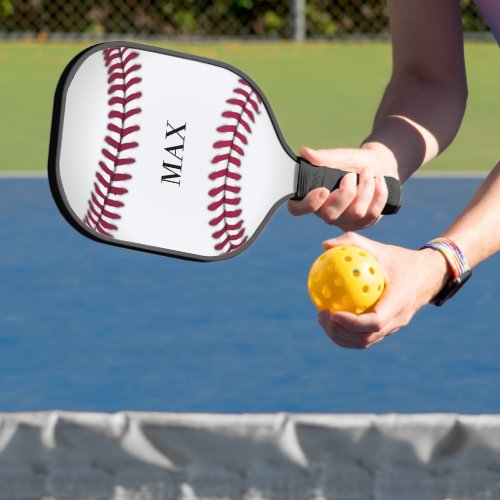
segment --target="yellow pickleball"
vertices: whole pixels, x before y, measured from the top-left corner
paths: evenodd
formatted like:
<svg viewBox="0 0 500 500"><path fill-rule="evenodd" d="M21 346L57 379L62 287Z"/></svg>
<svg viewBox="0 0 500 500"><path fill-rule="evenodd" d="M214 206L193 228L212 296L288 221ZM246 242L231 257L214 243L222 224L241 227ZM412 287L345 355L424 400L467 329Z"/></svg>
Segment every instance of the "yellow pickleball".
<svg viewBox="0 0 500 500"><path fill-rule="evenodd" d="M308 280L308 290L314 304L320 309L325 309L333 312L346 311L358 314L368 312L377 302L385 289L385 279L382 267L375 257L365 250L355 246L338 246L326 251L316 259L310 270Z"/></svg>

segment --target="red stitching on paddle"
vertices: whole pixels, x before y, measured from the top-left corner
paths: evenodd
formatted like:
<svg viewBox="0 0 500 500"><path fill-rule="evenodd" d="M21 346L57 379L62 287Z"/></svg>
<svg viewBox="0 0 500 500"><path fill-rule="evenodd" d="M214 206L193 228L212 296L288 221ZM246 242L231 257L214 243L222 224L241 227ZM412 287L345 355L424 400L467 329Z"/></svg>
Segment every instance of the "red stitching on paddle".
<svg viewBox="0 0 500 500"><path fill-rule="evenodd" d="M221 117L226 119L224 123L215 130L223 136L212 145L216 153L212 161L215 169L209 175L209 179L215 182L215 186L208 192L213 201L207 208L215 215L209 222L210 226L218 227L212 236L216 241L214 247L217 251L228 252L235 250L244 244L248 238L245 233L244 221L241 217L242 211L239 207L242 198L235 196L242 190L238 183L243 175L234 171L241 168L242 162L241 158L245 155L245 148L248 144L248 137L252 132L252 127L260 110L262 101L253 88L244 79L239 79L237 88L233 90L233 95L225 102L232 107L221 112Z"/></svg>
<svg viewBox="0 0 500 500"><path fill-rule="evenodd" d="M236 218L240 216L242 212L242 210L238 209L239 210L230 211L226 211L222 212L219 216L213 219L208 223L213 226L220 224L222 220L230 218Z"/></svg>
<svg viewBox="0 0 500 500"><path fill-rule="evenodd" d="M108 79L109 110L108 117L111 121L107 125L108 132L114 135L105 135L102 158L99 162L94 185L88 201L88 210L83 220L86 225L104 235L113 238L112 232L117 230L118 226L114 222L121 218L118 209L124 206L123 202L116 199L129 191L121 184L132 179L132 174L123 172L123 168L135 164L135 159L131 155L133 149L137 148L139 144L128 137L140 130L140 126L126 122L142 111L137 102L143 94L136 87L142 80L137 74L142 65L135 63L139 53L128 48L122 47L114 47L103 50L104 63L107 69Z"/></svg>

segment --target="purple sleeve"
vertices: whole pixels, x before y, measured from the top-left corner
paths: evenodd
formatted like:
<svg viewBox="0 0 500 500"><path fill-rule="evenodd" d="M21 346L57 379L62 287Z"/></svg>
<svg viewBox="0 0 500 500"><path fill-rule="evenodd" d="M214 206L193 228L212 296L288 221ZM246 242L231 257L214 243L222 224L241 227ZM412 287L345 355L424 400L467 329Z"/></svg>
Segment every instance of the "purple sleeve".
<svg viewBox="0 0 500 500"><path fill-rule="evenodd" d="M489 26L498 44L500 45L500 0L474 0L477 6L481 12L486 22Z"/></svg>

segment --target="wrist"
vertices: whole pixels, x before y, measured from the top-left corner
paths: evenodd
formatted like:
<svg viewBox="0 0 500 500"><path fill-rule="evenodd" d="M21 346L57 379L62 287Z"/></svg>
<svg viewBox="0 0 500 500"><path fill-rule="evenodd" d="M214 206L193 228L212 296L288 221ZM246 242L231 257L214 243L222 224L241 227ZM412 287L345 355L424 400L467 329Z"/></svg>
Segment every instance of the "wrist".
<svg viewBox="0 0 500 500"><path fill-rule="evenodd" d="M371 141L367 139L361 146L361 150L362 149L374 152L378 156L381 167L381 171L377 173L381 174L399 179L398 164L395 156L393 152L387 146L380 142L375 141Z"/></svg>
<svg viewBox="0 0 500 500"><path fill-rule="evenodd" d="M425 303L431 302L434 297L441 291L448 281L452 278L452 274L446 259L441 253L429 248L422 248L419 252L423 260L420 265L420 269L425 269L424 283L425 295Z"/></svg>
<svg viewBox="0 0 500 500"><path fill-rule="evenodd" d="M443 256L447 266L450 277L439 292L432 298L431 302L436 306L440 306L446 302L449 298L453 297L468 280L472 274L472 271L460 248L456 244L452 239L441 237L432 240L425 244L421 249L431 249L436 253Z"/></svg>

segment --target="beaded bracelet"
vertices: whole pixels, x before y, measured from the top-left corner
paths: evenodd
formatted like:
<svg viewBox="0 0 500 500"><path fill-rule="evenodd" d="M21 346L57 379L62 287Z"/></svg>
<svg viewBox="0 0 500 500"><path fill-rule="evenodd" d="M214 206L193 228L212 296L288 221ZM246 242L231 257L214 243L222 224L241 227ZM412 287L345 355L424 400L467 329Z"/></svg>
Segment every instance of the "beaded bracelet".
<svg viewBox="0 0 500 500"><path fill-rule="evenodd" d="M425 244L421 249L428 248L438 251L444 256L452 273L453 277L440 292L431 302L436 305L440 306L448 299L452 297L463 285L470 278L472 271L459 247L451 240L447 238L436 238Z"/></svg>
<svg viewBox="0 0 500 500"><path fill-rule="evenodd" d="M443 254L449 265L454 278L456 278L462 275L467 271L471 269L470 268L460 248L451 240L447 238L436 238L425 244L422 248L430 248L438 251Z"/></svg>

